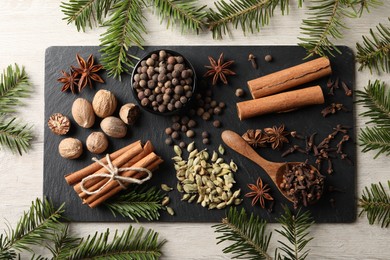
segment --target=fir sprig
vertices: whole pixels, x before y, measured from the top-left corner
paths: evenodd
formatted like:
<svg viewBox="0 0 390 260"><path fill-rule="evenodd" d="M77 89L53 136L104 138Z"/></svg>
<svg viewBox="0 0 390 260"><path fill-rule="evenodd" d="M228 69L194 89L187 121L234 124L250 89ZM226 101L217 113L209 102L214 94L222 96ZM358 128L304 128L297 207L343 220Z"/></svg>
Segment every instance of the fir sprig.
<svg viewBox="0 0 390 260"><path fill-rule="evenodd" d="M24 250L32 252L31 245L41 245L46 240L51 240L53 233L61 229L62 225L59 221L62 213L63 213L63 207L56 208L46 199L42 200L36 199L32 204L28 212L25 212L18 222L14 229L8 226L8 232L4 235L0 235L0 256L11 256L15 255L15 251L20 251Z"/></svg>
<svg viewBox="0 0 390 260"><path fill-rule="evenodd" d="M110 231L108 230L102 233L97 232L93 235L86 238L67 259L71 260L82 259L106 259L110 260L123 259L151 259L149 260L158 259L161 255L161 249L166 240L159 241L158 233L152 230L145 231L142 227L137 230L130 226L128 229L119 234L118 230L116 230L112 239L109 239Z"/></svg>
<svg viewBox="0 0 390 260"><path fill-rule="evenodd" d="M62 2L60 6L65 16L62 20L67 20L68 24L74 22L78 31L83 30L84 32L86 27L93 28L94 26L101 25L104 19L107 15L109 11L112 7L118 0L69 0L69 2Z"/></svg>
<svg viewBox="0 0 390 260"><path fill-rule="evenodd" d="M110 19L103 25L107 26L107 31L101 35L101 48L102 56L101 61L103 65L108 71L108 75L120 79L121 74L124 72L129 72L134 65L133 58L137 59L137 57L130 55L128 51L130 47L135 46L142 48L144 41L142 34L146 34L146 29L143 23L144 19L145 19L142 13L142 8L144 4L142 0L124 0L120 1L117 1L110 11Z"/></svg>
<svg viewBox="0 0 390 260"><path fill-rule="evenodd" d="M364 89L364 91L359 90L355 91L357 98L356 103L362 104L368 110L360 114L362 116L371 118L372 119L366 123L374 123L380 126L386 127L390 127L390 90L387 90L385 82L383 82L376 80L372 83L370 80L368 84Z"/></svg>
<svg viewBox="0 0 390 260"><path fill-rule="evenodd" d="M304 36L298 38L302 41L299 45L304 47L308 53L308 57L315 55L326 56L334 56L335 53L341 53L339 49L334 45L333 40L341 39L343 35L342 29L348 29L343 20L346 17L354 18L362 14L363 10L369 10L368 7L374 7L382 3L376 0L311 0L312 4L308 8L308 18L302 21L301 31Z"/></svg>
<svg viewBox="0 0 390 260"><path fill-rule="evenodd" d="M377 184L371 184L371 187L365 187L362 195L359 200L359 205L362 209L358 216L366 214L369 222L371 225L377 223L381 225L381 227L389 227L390 223L390 195L388 191L386 191L381 183ZM390 181L388 181L388 188L390 188Z"/></svg>
<svg viewBox="0 0 390 260"><path fill-rule="evenodd" d="M376 27L377 33L370 29L370 36L363 36L363 43L357 43L356 45L357 53L356 58L360 65L359 70L363 70L364 68L368 68L371 73L374 68L378 73L381 71L390 72L390 27L380 24Z"/></svg>
<svg viewBox="0 0 390 260"><path fill-rule="evenodd" d="M22 105L20 99L28 97L31 91L31 85L29 81L29 78L23 66L20 68L16 63L14 66L10 65L4 70L0 77L0 113L14 113L16 107Z"/></svg>
<svg viewBox="0 0 390 260"><path fill-rule="evenodd" d="M207 14L204 10L206 6L197 6L197 0L148 0L154 8L159 16L161 17L161 21L166 20L168 28L172 25L179 24L181 29L182 33L189 31L193 31L199 33L205 23L205 19Z"/></svg>
<svg viewBox="0 0 390 260"><path fill-rule="evenodd" d="M223 253L229 253L233 254L233 258L240 259L246 258L247 259L271 259L270 255L267 252L272 233L270 232L266 232L266 222L258 217L251 214L249 219L244 209L239 212L237 209L232 207L229 211L226 218L221 222L223 223L213 226L216 233L220 233L221 235L217 237L218 244L229 240L231 244L223 249Z"/></svg>
<svg viewBox="0 0 390 260"><path fill-rule="evenodd" d="M303 213L299 210L295 215L287 208L289 207L284 207L284 214L277 221L282 224L282 230L275 230L288 240L289 244L282 241L278 241L281 245L275 253L275 259L305 260L309 253L309 250L305 250L305 248L309 242L314 238L312 237L309 238L309 229L314 223L310 215L309 211L303 212ZM282 251L286 254L282 256L278 250Z"/></svg>
<svg viewBox="0 0 390 260"><path fill-rule="evenodd" d="M55 232L53 235L51 243L50 243L46 246L50 251L52 254L52 260L56 260L67 259L72 252L80 244L81 240L81 238L75 237L70 234L69 229L69 225L65 224L63 224L63 226L59 232Z"/></svg>
<svg viewBox="0 0 390 260"><path fill-rule="evenodd" d="M14 153L19 153L21 156L23 152L27 152L30 146L30 142L32 139L31 127L25 124L17 122L16 118L9 119L4 115L0 115L0 146L7 148Z"/></svg>
<svg viewBox="0 0 390 260"><path fill-rule="evenodd" d="M119 214L132 220L138 221L139 218L143 218L150 221L159 219L160 215L159 211L163 209L161 202L164 196L162 192L158 189L154 187L147 189L141 189L137 188L125 194L119 196L114 199L116 200L108 200L105 204L110 210L114 215Z"/></svg>
<svg viewBox="0 0 390 260"><path fill-rule="evenodd" d="M386 90L385 83L377 80L372 83L369 82L367 87L364 88L364 91L355 91L357 98L358 98L356 102L362 104L368 110L359 115L371 118L367 123L373 123L377 126L363 128L359 136L360 145L363 146L362 152L367 152L372 150L376 150L378 151L374 158L376 158L381 154L390 155L390 90Z"/></svg>
<svg viewBox="0 0 390 260"><path fill-rule="evenodd" d="M255 30L259 31L264 25L268 25L271 17L273 16L275 7L280 4L283 13L288 7L288 0L234 0L227 2L225 0L221 0L214 3L216 10L210 9L208 16L208 27L212 32L214 38L221 38L225 34L230 33L229 27L231 23L235 29L240 25L244 33L248 31L252 34Z"/></svg>

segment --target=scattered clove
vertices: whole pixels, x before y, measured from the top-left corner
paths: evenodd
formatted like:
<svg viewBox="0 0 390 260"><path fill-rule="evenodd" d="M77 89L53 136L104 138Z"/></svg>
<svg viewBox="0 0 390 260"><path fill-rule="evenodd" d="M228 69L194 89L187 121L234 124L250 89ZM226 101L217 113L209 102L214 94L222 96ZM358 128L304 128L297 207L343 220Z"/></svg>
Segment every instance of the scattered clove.
<svg viewBox="0 0 390 260"><path fill-rule="evenodd" d="M345 108L343 104L339 103L332 103L331 105L325 108L321 111L322 116L325 117L331 114L335 114L338 111L342 110L347 112L349 110Z"/></svg>
<svg viewBox="0 0 390 260"><path fill-rule="evenodd" d="M251 52L248 57L248 61L250 61L253 68L256 69L258 68L257 61L256 63L256 58Z"/></svg>
<svg viewBox="0 0 390 260"><path fill-rule="evenodd" d="M349 88L346 84L345 82L341 82L341 85L344 91L346 96L352 96L352 90L350 89Z"/></svg>

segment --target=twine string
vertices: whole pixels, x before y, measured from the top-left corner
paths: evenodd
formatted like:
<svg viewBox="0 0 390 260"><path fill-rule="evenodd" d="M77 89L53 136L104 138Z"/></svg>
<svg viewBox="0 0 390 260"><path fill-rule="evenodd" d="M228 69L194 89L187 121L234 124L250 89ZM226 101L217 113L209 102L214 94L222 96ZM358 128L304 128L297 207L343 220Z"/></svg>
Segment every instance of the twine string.
<svg viewBox="0 0 390 260"><path fill-rule="evenodd" d="M103 173L93 174L83 178L80 184L80 187L82 191L89 195L92 195L98 193L104 189L110 182L115 181L119 184L122 189L128 188L123 183L130 183L141 184L151 179L152 175L152 172L146 168L140 167L131 167L119 168L113 165L111 160L108 153L106 156L107 164L105 164L94 156L92 160L102 166L109 173ZM98 190L90 191L84 186L87 181L96 178L102 178L101 177L110 179L102 186ZM146 172L148 175L143 179L138 179L130 177L120 176L119 172L131 171Z"/></svg>

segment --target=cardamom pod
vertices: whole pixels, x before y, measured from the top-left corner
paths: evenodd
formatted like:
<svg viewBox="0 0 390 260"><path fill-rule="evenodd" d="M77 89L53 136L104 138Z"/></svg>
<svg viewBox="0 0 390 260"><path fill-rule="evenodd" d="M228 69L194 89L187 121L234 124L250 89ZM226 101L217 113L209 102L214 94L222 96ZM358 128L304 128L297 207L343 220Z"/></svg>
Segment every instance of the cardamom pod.
<svg viewBox="0 0 390 260"><path fill-rule="evenodd" d="M173 190L174 189L165 184L161 184L161 189L167 192L168 192Z"/></svg>

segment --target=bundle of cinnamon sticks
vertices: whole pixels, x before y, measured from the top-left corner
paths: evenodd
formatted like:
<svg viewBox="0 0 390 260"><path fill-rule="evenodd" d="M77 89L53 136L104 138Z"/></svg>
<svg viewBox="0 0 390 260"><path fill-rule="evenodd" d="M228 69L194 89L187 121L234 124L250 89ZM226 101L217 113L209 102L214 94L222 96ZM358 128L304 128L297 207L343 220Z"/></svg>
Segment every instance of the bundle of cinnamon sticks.
<svg viewBox="0 0 390 260"><path fill-rule="evenodd" d="M100 189L103 185L107 185L97 193L89 195L82 190L81 183L83 179L89 176L98 174L107 173L107 170L97 162L95 162L90 165L82 169L64 176L66 181L70 186L71 184L78 195L84 203L93 208L99 205L122 190L121 184L118 182L105 177L98 177L86 180L83 184L84 189L91 191L95 191ZM126 168L130 167L137 168L144 168L154 172L163 161L158 155L154 153L154 148L151 142L149 140L143 145L140 140L133 143L125 147L120 149L109 155L112 164L118 168ZM129 177L136 179L143 179L147 174L146 172L137 170L129 170L127 171L120 172L120 176ZM104 164L107 164L107 159L104 158L99 161ZM128 186L128 183L122 183L123 185Z"/></svg>
<svg viewBox="0 0 390 260"><path fill-rule="evenodd" d="M248 81L247 83L252 96L253 100L246 101L237 103L237 109L240 120L269 113L291 111L305 106L324 103L324 97L320 86L314 86L297 90L282 92L297 86L320 78L331 74L332 71L329 59L322 57L292 67L269 74L259 78Z"/></svg>

